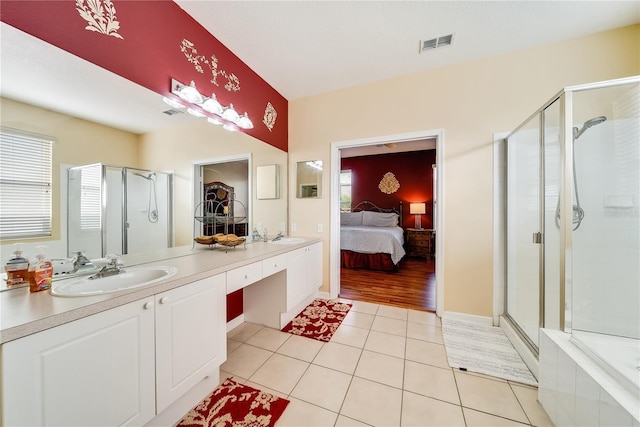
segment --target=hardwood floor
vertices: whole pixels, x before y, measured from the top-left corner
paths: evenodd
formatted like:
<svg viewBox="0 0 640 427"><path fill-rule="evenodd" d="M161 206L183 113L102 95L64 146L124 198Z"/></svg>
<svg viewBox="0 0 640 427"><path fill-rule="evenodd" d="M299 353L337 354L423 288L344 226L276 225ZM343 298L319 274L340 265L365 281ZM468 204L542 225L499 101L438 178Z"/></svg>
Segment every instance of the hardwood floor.
<svg viewBox="0 0 640 427"><path fill-rule="evenodd" d="M339 296L343 298L427 311L435 311L436 301L435 260L431 258L426 260L422 258L405 257L400 262L398 272L387 272L341 268L340 285L340 291Z"/></svg>

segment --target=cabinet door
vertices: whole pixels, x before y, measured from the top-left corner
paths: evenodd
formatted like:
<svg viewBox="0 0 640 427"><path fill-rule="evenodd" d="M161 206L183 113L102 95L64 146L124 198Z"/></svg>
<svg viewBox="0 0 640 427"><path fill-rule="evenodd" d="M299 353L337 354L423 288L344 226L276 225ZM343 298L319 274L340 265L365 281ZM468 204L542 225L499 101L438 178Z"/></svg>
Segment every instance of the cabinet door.
<svg viewBox="0 0 640 427"><path fill-rule="evenodd" d="M316 292L322 285L323 272L322 271L322 243L318 242L308 247L306 255L307 263L307 269L306 276L309 281L309 292Z"/></svg>
<svg viewBox="0 0 640 427"><path fill-rule="evenodd" d="M2 355L3 425L48 425L85 426L98 424L107 425L142 425L155 416L154 323L153 300L149 299L132 303L56 327L2 345Z"/></svg>
<svg viewBox="0 0 640 427"><path fill-rule="evenodd" d="M308 288L309 279L305 277L306 267L306 259L307 248L297 249L288 253L287 256L287 270L286 277L287 281L286 285L287 301L287 311L291 310L294 307L306 296L306 292Z"/></svg>
<svg viewBox="0 0 640 427"><path fill-rule="evenodd" d="M217 369L226 359L226 334L225 275L221 274L160 294L156 295L156 357L157 413L162 411L202 379Z"/></svg>

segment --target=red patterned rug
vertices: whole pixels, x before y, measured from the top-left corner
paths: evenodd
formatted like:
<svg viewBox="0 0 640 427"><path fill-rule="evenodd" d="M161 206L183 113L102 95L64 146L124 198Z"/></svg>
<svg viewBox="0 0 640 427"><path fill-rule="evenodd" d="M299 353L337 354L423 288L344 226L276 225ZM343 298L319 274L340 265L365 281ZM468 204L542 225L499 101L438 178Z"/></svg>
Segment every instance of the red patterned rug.
<svg viewBox="0 0 640 427"><path fill-rule="evenodd" d="M193 426L238 427L272 427L280 417L289 403L287 399L277 397L273 395L239 383L229 378L225 381L180 420L177 426L189 427Z"/></svg>
<svg viewBox="0 0 640 427"><path fill-rule="evenodd" d="M281 330L289 333L327 342L329 341L351 308L351 304L321 299L316 299L288 324Z"/></svg>

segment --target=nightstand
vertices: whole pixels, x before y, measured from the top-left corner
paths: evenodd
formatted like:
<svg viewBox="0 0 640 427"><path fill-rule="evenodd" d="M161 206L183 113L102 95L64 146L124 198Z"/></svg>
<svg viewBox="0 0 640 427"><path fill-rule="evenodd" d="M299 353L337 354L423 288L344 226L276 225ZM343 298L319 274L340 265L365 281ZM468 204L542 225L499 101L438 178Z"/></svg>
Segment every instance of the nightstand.
<svg viewBox="0 0 640 427"><path fill-rule="evenodd" d="M425 257L430 257L432 248L432 237L433 229L424 229L406 228L406 251L408 256Z"/></svg>

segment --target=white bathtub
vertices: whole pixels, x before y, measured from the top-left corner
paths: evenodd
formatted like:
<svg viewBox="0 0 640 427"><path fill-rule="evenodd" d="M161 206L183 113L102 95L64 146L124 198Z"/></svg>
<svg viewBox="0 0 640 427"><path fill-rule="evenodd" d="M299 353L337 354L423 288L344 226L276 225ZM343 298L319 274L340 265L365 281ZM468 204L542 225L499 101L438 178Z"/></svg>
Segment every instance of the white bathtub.
<svg viewBox="0 0 640 427"><path fill-rule="evenodd" d="M540 329L539 361L539 384L538 399L555 425L580 426L621 426L636 427L640 426L640 394L638 390L638 372L635 368L638 352L628 351L628 357L622 356L621 348L631 346L632 351L634 343L623 339L614 345L606 336L587 337L579 336L582 341L579 345L571 335L556 330ZM590 349L588 354L584 349L584 338L592 338L612 354L607 356L601 351L598 357ZM608 358L614 356L610 363L621 369L605 369L599 358ZM627 371L625 376L616 371ZM638 348L638 340L632 340Z"/></svg>
<svg viewBox="0 0 640 427"><path fill-rule="evenodd" d="M573 330L570 340L583 351L592 358L607 372L623 386L627 388L631 394L640 398L640 340L636 339Z"/></svg>

